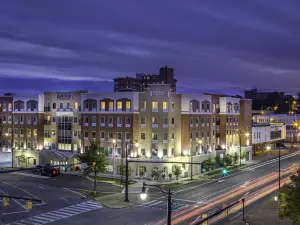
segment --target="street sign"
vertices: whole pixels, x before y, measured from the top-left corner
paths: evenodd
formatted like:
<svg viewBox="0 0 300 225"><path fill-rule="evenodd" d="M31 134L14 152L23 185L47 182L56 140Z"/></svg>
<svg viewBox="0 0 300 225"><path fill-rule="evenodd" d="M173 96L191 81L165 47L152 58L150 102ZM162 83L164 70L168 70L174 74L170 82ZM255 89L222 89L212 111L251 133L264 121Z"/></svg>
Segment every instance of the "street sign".
<svg viewBox="0 0 300 225"><path fill-rule="evenodd" d="M5 197L3 199L3 206L5 207L9 206L9 198Z"/></svg>
<svg viewBox="0 0 300 225"><path fill-rule="evenodd" d="M32 201L30 200L26 200L26 208L27 210L31 210L32 208Z"/></svg>

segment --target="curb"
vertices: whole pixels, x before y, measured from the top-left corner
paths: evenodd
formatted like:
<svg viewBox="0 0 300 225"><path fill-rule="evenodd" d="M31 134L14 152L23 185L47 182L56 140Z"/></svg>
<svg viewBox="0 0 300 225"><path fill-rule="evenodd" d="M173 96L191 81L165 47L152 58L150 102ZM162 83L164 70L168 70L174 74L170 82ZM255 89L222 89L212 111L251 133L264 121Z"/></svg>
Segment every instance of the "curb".
<svg viewBox="0 0 300 225"><path fill-rule="evenodd" d="M96 180L96 183L105 183L120 187L124 188L123 187L125 186L117 184L116 184L112 182L109 182ZM94 179L91 178L87 176L85 177L86 176L82 176L89 180L93 182L94 182Z"/></svg>

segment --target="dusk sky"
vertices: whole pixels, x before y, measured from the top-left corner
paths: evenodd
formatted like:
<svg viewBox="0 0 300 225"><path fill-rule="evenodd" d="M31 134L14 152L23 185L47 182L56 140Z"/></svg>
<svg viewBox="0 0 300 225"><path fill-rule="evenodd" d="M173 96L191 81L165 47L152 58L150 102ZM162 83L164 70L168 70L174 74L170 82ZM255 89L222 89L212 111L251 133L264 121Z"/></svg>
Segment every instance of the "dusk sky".
<svg viewBox="0 0 300 225"><path fill-rule="evenodd" d="M208 92L239 94L245 89L255 87L259 89L295 92L300 91L300 1L264 0L253 0L249 1L233 0L206 1L160 0L145 1L137 0L112 0L108 1L94 0L83 1L75 0L57 0L47 1L35 0L27 1L1 0L0 9L0 92L33 93L48 91L64 91L78 89L87 89L93 91L113 91L113 78L120 76L133 76L137 73L158 73L160 67L166 65L175 69L175 77L178 81L178 92Z"/></svg>

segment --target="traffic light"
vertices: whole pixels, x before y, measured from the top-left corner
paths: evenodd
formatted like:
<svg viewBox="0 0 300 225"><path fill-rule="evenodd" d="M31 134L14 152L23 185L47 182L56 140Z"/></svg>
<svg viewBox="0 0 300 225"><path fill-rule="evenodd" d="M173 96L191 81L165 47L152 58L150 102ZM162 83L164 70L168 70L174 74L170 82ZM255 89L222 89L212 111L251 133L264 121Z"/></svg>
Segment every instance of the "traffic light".
<svg viewBox="0 0 300 225"><path fill-rule="evenodd" d="M32 208L32 200L26 200L26 208L27 210L31 210Z"/></svg>
<svg viewBox="0 0 300 225"><path fill-rule="evenodd" d="M228 174L228 172L226 168L223 168L222 171L222 175L224 175L224 176Z"/></svg>
<svg viewBox="0 0 300 225"><path fill-rule="evenodd" d="M3 199L3 205L4 207L9 206L9 198L5 197Z"/></svg>

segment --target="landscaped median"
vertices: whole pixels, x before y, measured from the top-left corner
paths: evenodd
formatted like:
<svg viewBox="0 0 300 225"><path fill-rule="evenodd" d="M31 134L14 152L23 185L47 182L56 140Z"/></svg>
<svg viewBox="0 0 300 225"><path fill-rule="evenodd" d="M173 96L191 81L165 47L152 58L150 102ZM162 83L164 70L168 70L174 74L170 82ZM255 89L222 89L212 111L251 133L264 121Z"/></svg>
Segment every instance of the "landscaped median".
<svg viewBox="0 0 300 225"><path fill-rule="evenodd" d="M107 208L118 209L129 207L137 205L141 205L145 203L140 197L140 194L129 194L129 197L130 201L128 202L124 202L124 194L120 193L116 193L114 194L106 195L104 196L96 197L95 200L105 207Z"/></svg>
<svg viewBox="0 0 300 225"><path fill-rule="evenodd" d="M124 185L125 179L123 182L123 184L122 184L120 179L109 178L109 177L96 176L96 182L101 182L108 183L121 187L125 186ZM86 176L87 180L88 178L89 180L94 182L95 177L91 175ZM137 182L133 180L129 180L129 185L131 185L137 183Z"/></svg>

